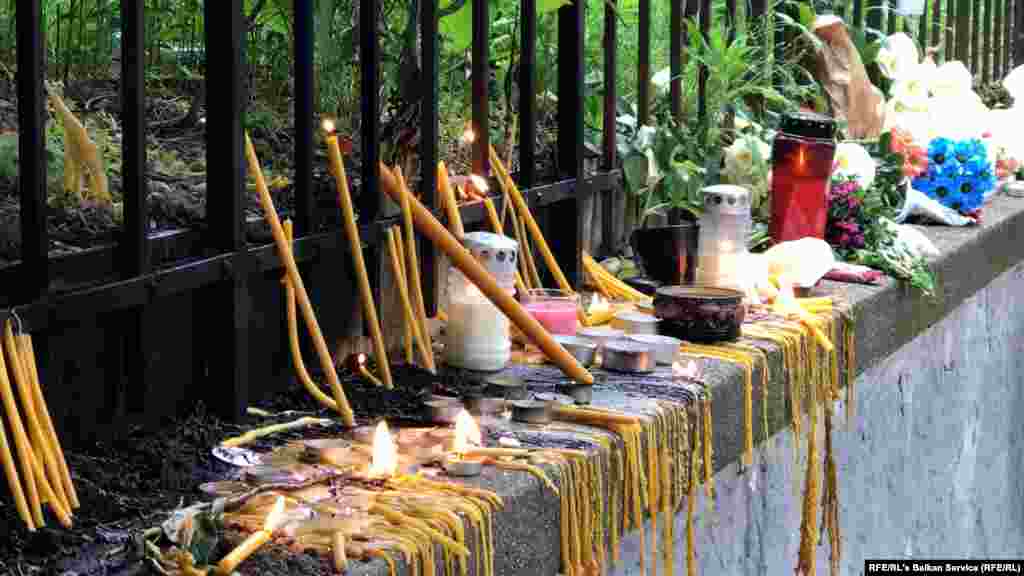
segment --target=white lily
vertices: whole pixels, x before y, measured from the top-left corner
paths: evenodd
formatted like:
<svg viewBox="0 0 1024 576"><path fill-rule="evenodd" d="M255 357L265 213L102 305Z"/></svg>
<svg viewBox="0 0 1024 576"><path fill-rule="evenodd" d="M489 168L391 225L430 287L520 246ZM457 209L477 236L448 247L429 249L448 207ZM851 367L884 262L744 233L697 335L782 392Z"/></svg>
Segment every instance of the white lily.
<svg viewBox="0 0 1024 576"><path fill-rule="evenodd" d="M935 73L931 75L931 81L929 85L929 90L933 96L939 97L948 96L957 96L971 91L972 85L972 77L970 72L961 61L948 61L937 67Z"/></svg>
<svg viewBox="0 0 1024 576"><path fill-rule="evenodd" d="M724 171L731 178L742 179L752 173L754 166L754 150L756 149L760 158L766 162L771 156L771 146L756 137L745 136L739 138L724 151Z"/></svg>
<svg viewBox="0 0 1024 576"><path fill-rule="evenodd" d="M919 63L920 57L916 43L905 33L900 32L888 36L878 54L876 60L883 74L889 79L897 80Z"/></svg>
<svg viewBox="0 0 1024 576"><path fill-rule="evenodd" d="M885 117L883 128L883 132L887 132L894 128L898 128L910 135L915 143L922 146L926 146L930 140L938 135L930 110L918 111L906 109L895 100L891 100L886 104Z"/></svg>
<svg viewBox="0 0 1024 576"><path fill-rule="evenodd" d="M969 90L963 93L932 98L929 107L929 113L931 117L932 126L941 128L942 136L953 139L980 138L986 130L989 111L977 94Z"/></svg>
<svg viewBox="0 0 1024 576"><path fill-rule="evenodd" d="M934 68L922 63L918 63L908 68L902 76L896 79L891 89L891 99L896 101L899 111L909 111L922 112L928 109L929 85L935 72Z"/></svg>
<svg viewBox="0 0 1024 576"><path fill-rule="evenodd" d="M852 177L865 189L870 188L876 176L877 166L875 161L864 147L854 142L840 142L836 149L834 162L835 166L833 175L847 178Z"/></svg>
<svg viewBox="0 0 1024 576"><path fill-rule="evenodd" d="M1012 70L1003 80L1001 85L1008 91L1015 101L1019 102L1024 101L1024 64Z"/></svg>

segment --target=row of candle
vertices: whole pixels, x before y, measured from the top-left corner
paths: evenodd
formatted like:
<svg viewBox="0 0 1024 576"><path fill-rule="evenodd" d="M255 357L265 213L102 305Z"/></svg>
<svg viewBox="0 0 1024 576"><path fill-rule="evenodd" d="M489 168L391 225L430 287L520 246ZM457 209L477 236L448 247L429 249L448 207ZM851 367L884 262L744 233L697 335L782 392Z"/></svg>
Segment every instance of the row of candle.
<svg viewBox="0 0 1024 576"><path fill-rule="evenodd" d="M19 515L30 532L46 525L41 504L47 504L64 527L70 528L72 524L72 512L79 507L79 501L42 391L30 336L26 334L15 335L10 321L6 321L3 331L3 349L0 353L0 400L2 400L7 424L13 434L14 450L20 465L20 473L2 424L0 424L0 458ZM12 379L21 401L20 412L12 384Z"/></svg>

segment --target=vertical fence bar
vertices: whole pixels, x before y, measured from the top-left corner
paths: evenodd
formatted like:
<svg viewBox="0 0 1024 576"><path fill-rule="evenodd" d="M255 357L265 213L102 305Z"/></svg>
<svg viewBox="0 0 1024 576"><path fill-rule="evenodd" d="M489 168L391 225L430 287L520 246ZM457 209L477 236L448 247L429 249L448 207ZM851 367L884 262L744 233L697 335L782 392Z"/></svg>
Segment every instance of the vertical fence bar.
<svg viewBox="0 0 1024 576"><path fill-rule="evenodd" d="M707 90L708 70L706 65L699 65L698 84L698 116L705 121L708 113L707 104ZM711 0L698 0L700 4L699 13L699 28L704 43L708 42L712 15L711 12Z"/></svg>
<svg viewBox="0 0 1024 576"><path fill-rule="evenodd" d="M379 135L380 86L379 79L380 54L377 16L379 9L379 0L359 0L360 61L361 117L360 123L361 169L361 189L356 202L359 213L358 219L365 223L372 222L378 215L381 202L379 187L378 165L380 158Z"/></svg>
<svg viewBox="0 0 1024 576"><path fill-rule="evenodd" d="M854 0L853 13L853 26L859 26L864 20L864 0Z"/></svg>
<svg viewBox="0 0 1024 576"><path fill-rule="evenodd" d="M736 0L726 0L727 36L730 41L735 38L736 32L738 25L736 20L737 10Z"/></svg>
<svg viewBox="0 0 1024 576"><path fill-rule="evenodd" d="M993 7L993 0L984 0L984 14L982 18L983 29L982 34L983 45L981 50L982 66L982 82L989 82L992 78L992 65L993 51L992 47Z"/></svg>
<svg viewBox="0 0 1024 576"><path fill-rule="evenodd" d="M883 10L884 2L886 0L866 0L868 4L865 16L866 24L869 28L873 28L877 30L883 30L884 17L885 15Z"/></svg>
<svg viewBox="0 0 1024 576"><path fill-rule="evenodd" d="M314 91L314 36L313 5L307 0L293 0L294 30L294 60L293 64L294 84L294 124L295 128L294 147L294 212L293 219L296 237L301 237L315 232L312 170L313 170L315 96Z"/></svg>
<svg viewBox="0 0 1024 576"><path fill-rule="evenodd" d="M617 164L617 132L618 102L617 79L618 34L617 23L617 0L606 0L604 8L604 102L602 168L607 171L615 170ZM617 251L625 234L628 205L627 193L625 189L613 188L604 196L603 215L603 233L604 249L613 253Z"/></svg>
<svg viewBox="0 0 1024 576"><path fill-rule="evenodd" d="M121 70L122 103L122 191L124 206L124 230L118 247L122 260L119 267L122 277L126 278L144 274L149 271L148 226L146 160L146 135L144 61L145 31L145 6L143 2L124 2L121 7L122 60ZM112 346L113 350L123 350L123 358L114 352L111 368L117 376L118 416L126 412L143 412L148 394L146 370L147 339L144 310L128 310L115 315L122 320L123 332L109 335L115 339L123 339L123 345Z"/></svg>
<svg viewBox="0 0 1024 576"><path fill-rule="evenodd" d="M897 16L892 6L888 0L886 0L882 5L884 6L887 22L887 33L892 34L896 32L897 26Z"/></svg>
<svg viewBox="0 0 1024 576"><path fill-rule="evenodd" d="M490 29L489 0L472 0L473 17L472 29L472 124L475 137L473 148L472 171L486 178L490 173L489 149L490 145L490 133L489 114L490 110L489 93L490 68L489 35Z"/></svg>
<svg viewBox="0 0 1024 576"><path fill-rule="evenodd" d="M1024 62L1024 0L1014 0L1014 15L1015 13L1013 28L1014 47L1013 50L1013 65L1017 66Z"/></svg>
<svg viewBox="0 0 1024 576"><path fill-rule="evenodd" d="M536 107L536 51L537 27L536 0L521 0L521 23L519 82L520 95L519 102L520 109L519 140L520 145L519 154L519 173L520 183L525 189L535 185ZM507 169L512 170L511 166Z"/></svg>
<svg viewBox="0 0 1024 576"><path fill-rule="evenodd" d="M932 19L931 42L932 46L937 46L943 40L942 27L942 8L943 0L934 0L932 11ZM946 53L945 49L942 53Z"/></svg>
<svg viewBox="0 0 1024 576"><path fill-rule="evenodd" d="M582 195L587 193L583 179L584 106L584 34L585 27L583 2L578 1L558 9L558 163L560 175L576 179L574 190L577 200L560 203L549 208L554 222L572 222L572 225L558 226L557 230L552 230L551 244L556 258L561 263L575 262L572 267L566 266L564 270L567 279L572 286L579 277L580 261L579 247L584 245L581 236L583 230L578 209L585 205L592 208L592 204L581 202ZM568 219L559 218L564 214Z"/></svg>
<svg viewBox="0 0 1024 576"><path fill-rule="evenodd" d="M971 11L971 0L958 0L956 14L956 30L955 35L957 59L964 63L968 68L971 68L970 55L970 33Z"/></svg>
<svg viewBox="0 0 1024 576"><path fill-rule="evenodd" d="M1003 69L1007 72L1011 71L1015 44L1012 32L1012 25L1014 14L1014 6L1021 0L1006 0L1004 11L1004 30L1003 37L1004 41L1003 62Z"/></svg>
<svg viewBox="0 0 1024 576"><path fill-rule="evenodd" d="M969 67L973 77L977 78L981 69L980 62L980 42L979 33L980 21L982 17L981 10L982 7L981 0L971 0L970 4L971 16L969 25L970 29L969 35L971 39L970 58Z"/></svg>
<svg viewBox="0 0 1024 576"><path fill-rule="evenodd" d="M421 79L422 98L420 104L421 123L419 151L421 163L421 198L426 205L432 208L435 204L437 184L438 146L439 117L438 110L438 68L439 54L437 41L438 35L437 2L421 1L420 5L421 55ZM432 243L420 244L423 249L421 272L427 316L435 316L437 303L435 253Z"/></svg>
<svg viewBox="0 0 1024 576"><path fill-rule="evenodd" d="M928 29L930 13L931 8L927 0L925 0L922 13L917 20L917 37L922 49L922 54L927 50L928 44Z"/></svg>
<svg viewBox="0 0 1024 576"><path fill-rule="evenodd" d="M683 6L684 0L671 0L670 13L670 107L672 116L678 121L682 122L683 110L682 78L683 70Z"/></svg>
<svg viewBox="0 0 1024 576"><path fill-rule="evenodd" d="M616 0L607 0L604 9L603 81L604 85L603 136L603 152L602 165L605 170L613 170L616 164L617 128L617 108L618 98L616 81L617 77L617 27ZM611 219L613 215L607 215L605 219ZM613 217L623 217L623 215L616 215Z"/></svg>
<svg viewBox="0 0 1024 576"><path fill-rule="evenodd" d="M18 165L21 237L21 268L17 299L25 302L34 301L48 293L48 239L46 211L47 205L45 147L44 103L46 98L43 83L45 72L43 68L43 44L40 0L27 0L17 3L17 79L19 138L19 161Z"/></svg>
<svg viewBox="0 0 1024 576"><path fill-rule="evenodd" d="M756 49L755 55L763 61L767 61L769 47L772 31L769 27L770 17L766 17L768 4L768 0L751 0L748 5L749 11L747 17L749 29L753 32L752 41ZM755 115L759 118L763 117L765 107L763 98L757 98L753 105Z"/></svg>
<svg viewBox="0 0 1024 576"><path fill-rule="evenodd" d="M204 4L207 66L207 94L218 94L218 98L209 98L207 106L207 189L212 191L207 198L207 244L212 250L222 253L243 251L246 245L243 221L246 193L243 128L247 100L244 86L246 33L243 15L243 0L206 0ZM250 305L245 273L225 266L225 283L212 288L205 299L206 309L196 324L204 327L195 340L203 341L200 358L205 358L208 370L202 390L213 411L226 418L237 420L243 416L248 400L248 318Z"/></svg>
<svg viewBox="0 0 1024 576"><path fill-rule="evenodd" d="M1004 45L1002 38L1004 27L1003 21L1004 11L1004 7L1003 0L995 0L993 11L993 16L992 61L993 75L996 80L1001 80L1004 74L1003 67L1003 59Z"/></svg>
<svg viewBox="0 0 1024 576"><path fill-rule="evenodd" d="M639 12L638 33L638 76L637 80L638 86L638 119L640 125L648 125L650 121L650 54L650 25L651 7L650 0L639 0L638 8Z"/></svg>
<svg viewBox="0 0 1024 576"><path fill-rule="evenodd" d="M955 35L955 21L958 0L945 0L946 16L945 31L944 60L949 61L957 58L957 48L956 43L958 40Z"/></svg>

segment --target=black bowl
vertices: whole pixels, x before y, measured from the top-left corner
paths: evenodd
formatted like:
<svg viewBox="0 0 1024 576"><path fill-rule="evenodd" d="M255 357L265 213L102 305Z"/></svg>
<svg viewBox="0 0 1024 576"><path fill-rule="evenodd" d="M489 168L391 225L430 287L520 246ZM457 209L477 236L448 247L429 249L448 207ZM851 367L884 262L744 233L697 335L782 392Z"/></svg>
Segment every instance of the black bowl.
<svg viewBox="0 0 1024 576"><path fill-rule="evenodd" d="M741 291L725 288L686 286L668 286L658 289L654 299L655 315L662 320L659 324L659 332L664 335L695 342L708 343L724 341L733 341L739 338L746 311L743 301L744 295Z"/></svg>

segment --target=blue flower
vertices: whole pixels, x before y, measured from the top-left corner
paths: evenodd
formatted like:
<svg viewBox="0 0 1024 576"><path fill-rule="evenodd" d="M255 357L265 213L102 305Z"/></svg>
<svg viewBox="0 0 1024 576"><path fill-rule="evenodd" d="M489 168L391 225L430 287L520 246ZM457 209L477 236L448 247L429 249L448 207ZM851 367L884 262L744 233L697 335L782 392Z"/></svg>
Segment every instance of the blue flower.
<svg viewBox="0 0 1024 576"><path fill-rule="evenodd" d="M946 138L935 138L929 143L928 154L930 163L941 165L948 159L955 157L956 152L954 143L950 140Z"/></svg>
<svg viewBox="0 0 1024 576"><path fill-rule="evenodd" d="M981 207L985 197L995 186L994 174L984 145L979 139L969 139L954 141L947 138L935 138L929 144L929 166L927 172L912 181L912 186L944 205L964 213L971 213Z"/></svg>

